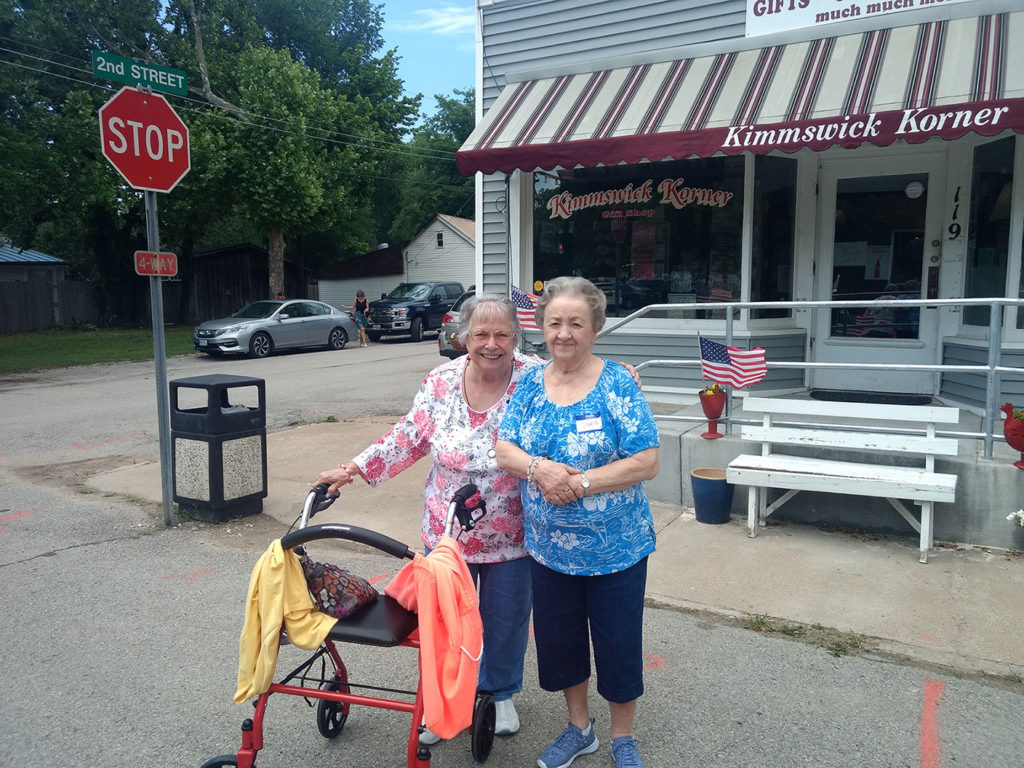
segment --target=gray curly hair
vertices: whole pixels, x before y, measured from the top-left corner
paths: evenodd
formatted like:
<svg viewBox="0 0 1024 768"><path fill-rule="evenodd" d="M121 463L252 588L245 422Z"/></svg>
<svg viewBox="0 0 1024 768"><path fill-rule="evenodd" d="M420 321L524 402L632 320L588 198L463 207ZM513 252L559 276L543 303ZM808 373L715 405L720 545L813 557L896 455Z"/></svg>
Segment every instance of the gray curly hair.
<svg viewBox="0 0 1024 768"><path fill-rule="evenodd" d="M538 327L543 328L543 320L547 305L558 296L566 296L584 299L590 308L592 321L595 331L599 331L604 325L606 318L607 297L599 288L586 278L575 276L561 276L545 282L543 293L538 301L535 316Z"/></svg>
<svg viewBox="0 0 1024 768"><path fill-rule="evenodd" d="M474 317L478 312L487 317L496 317L508 321L513 330L515 343L517 347L522 337L522 331L518 321L516 307L508 297L496 294L479 294L468 299L461 305L457 337L460 343L465 347Z"/></svg>

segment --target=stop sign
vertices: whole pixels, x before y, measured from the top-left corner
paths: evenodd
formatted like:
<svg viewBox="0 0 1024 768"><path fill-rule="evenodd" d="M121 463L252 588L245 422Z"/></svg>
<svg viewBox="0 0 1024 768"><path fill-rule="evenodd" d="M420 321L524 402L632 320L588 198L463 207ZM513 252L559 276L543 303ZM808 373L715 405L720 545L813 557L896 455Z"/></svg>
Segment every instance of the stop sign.
<svg viewBox="0 0 1024 768"><path fill-rule="evenodd" d="M162 95L144 93L126 85L99 109L102 153L133 188L168 193L183 178L190 168L188 129Z"/></svg>

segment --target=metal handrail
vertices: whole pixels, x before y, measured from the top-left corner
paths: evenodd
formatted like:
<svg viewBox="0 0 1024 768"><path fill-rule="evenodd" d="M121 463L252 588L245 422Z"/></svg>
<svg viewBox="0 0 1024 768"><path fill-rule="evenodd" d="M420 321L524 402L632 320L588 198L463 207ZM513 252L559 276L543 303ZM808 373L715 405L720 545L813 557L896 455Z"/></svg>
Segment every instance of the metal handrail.
<svg viewBox="0 0 1024 768"><path fill-rule="evenodd" d="M986 373L986 393L982 432L944 432L944 436L983 440L985 458L992 458L993 441L1003 438L994 434L997 395L1001 376L1024 376L1024 368L1000 366L1002 343L1002 306L1023 307L1024 300L1002 297L987 298L851 300L711 302L647 305L614 322L606 324L596 336L601 338L636 320L660 311L695 311L724 310L726 346L732 345L736 311L764 308L813 310L843 308L916 307L936 308L942 306L987 306L990 312L987 361L985 365L854 363L795 361L767 361L768 368L837 369L916 371L936 373L951 372ZM700 360L657 359L642 362L636 366L638 371L651 366L700 366ZM752 422L731 416L732 393L729 389L725 414L723 419L726 433L730 433L732 425ZM658 416L662 420L701 421L701 417L675 416Z"/></svg>

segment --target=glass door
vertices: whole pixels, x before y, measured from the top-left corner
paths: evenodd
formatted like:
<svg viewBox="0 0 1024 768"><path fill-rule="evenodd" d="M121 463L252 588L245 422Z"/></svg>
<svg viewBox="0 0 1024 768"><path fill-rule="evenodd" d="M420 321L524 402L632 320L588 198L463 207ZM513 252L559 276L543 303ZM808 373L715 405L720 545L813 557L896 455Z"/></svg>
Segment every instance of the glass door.
<svg viewBox="0 0 1024 768"><path fill-rule="evenodd" d="M889 158L822 161L819 203L819 244L816 268L818 296L823 299L865 301L936 298L941 258L941 207L944 178L939 156L914 155ZM870 306L818 312L810 359L817 362L935 364L941 359L936 328L937 311L926 307ZM932 394L936 376L930 373L837 369L812 370L811 383L814 388Z"/></svg>

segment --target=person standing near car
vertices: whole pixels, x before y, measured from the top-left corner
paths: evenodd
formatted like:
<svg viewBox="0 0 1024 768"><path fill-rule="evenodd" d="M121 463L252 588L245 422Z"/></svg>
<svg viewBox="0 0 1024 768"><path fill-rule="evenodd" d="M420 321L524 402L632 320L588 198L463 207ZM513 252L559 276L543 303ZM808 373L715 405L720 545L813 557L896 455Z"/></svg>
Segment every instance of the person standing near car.
<svg viewBox="0 0 1024 768"><path fill-rule="evenodd" d="M341 305L341 308L347 310L353 310L354 318L359 334L360 340L360 347L368 347L366 332L368 321L369 302L366 298L363 290L359 289L356 293L356 297L353 305Z"/></svg>

